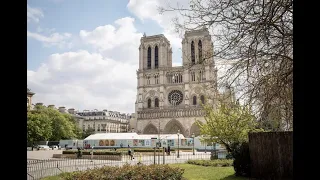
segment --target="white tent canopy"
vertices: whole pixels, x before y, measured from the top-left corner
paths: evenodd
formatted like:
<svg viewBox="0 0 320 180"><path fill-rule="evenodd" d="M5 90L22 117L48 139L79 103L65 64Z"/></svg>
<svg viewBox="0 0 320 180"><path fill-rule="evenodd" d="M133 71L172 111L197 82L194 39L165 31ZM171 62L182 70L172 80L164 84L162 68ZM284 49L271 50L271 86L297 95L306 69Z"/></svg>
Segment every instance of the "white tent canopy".
<svg viewBox="0 0 320 180"><path fill-rule="evenodd" d="M93 134L84 139L85 140L91 140L110 139L118 140L127 139L146 139L157 138L158 140L159 135L155 134L149 134L151 135L146 134L140 135L136 133L96 133L98 134ZM161 134L160 137L160 139L178 139L178 135L176 134ZM182 133L179 135L179 139L183 139L185 138Z"/></svg>

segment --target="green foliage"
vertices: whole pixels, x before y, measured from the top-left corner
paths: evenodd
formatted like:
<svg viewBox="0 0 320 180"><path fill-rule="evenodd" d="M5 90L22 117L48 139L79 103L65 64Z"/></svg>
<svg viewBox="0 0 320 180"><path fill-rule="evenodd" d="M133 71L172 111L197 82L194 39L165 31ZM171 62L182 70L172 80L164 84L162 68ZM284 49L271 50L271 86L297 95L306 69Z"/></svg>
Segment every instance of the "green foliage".
<svg viewBox="0 0 320 180"><path fill-rule="evenodd" d="M201 123L200 121L195 121L200 128L201 134L207 137L202 141L218 143L224 145L229 152L233 152L230 145L237 142L244 142L248 141L248 133L254 131L260 131L260 129L256 129L257 126L256 119L252 114L249 106L241 106L240 104L233 102L228 102L221 101L218 105L217 109L214 109L211 105L207 104L203 106L206 113L205 117L205 123Z"/></svg>
<svg viewBox="0 0 320 180"><path fill-rule="evenodd" d="M234 161L233 163L234 169L236 173L236 176L240 176L249 177L251 176L251 168L249 148L249 144L246 142L241 142L243 143L238 143L232 144L234 150L232 153L233 158L234 156Z"/></svg>
<svg viewBox="0 0 320 180"><path fill-rule="evenodd" d="M27 138L28 142L32 142L44 140L48 140L52 135L52 129L51 125L50 118L47 114L45 114L35 111L28 111L27 114Z"/></svg>
<svg viewBox="0 0 320 180"><path fill-rule="evenodd" d="M96 180L106 179L111 180L129 180L127 179L134 180L181 180L184 170L180 168L175 167L171 167L168 165L148 165L150 166L142 165L138 165L132 166L127 164L121 167L105 166L102 168L97 168L85 171L81 171L65 174L60 179L67 180Z"/></svg>
<svg viewBox="0 0 320 180"><path fill-rule="evenodd" d="M82 139L84 139L91 135L95 133L95 129L94 129L90 127L90 128L87 129L83 131L82 135Z"/></svg>
<svg viewBox="0 0 320 180"><path fill-rule="evenodd" d="M227 167L232 166L233 162L233 160L227 159L216 159L214 160L188 160L187 163L190 164L205 166L222 167Z"/></svg>
<svg viewBox="0 0 320 180"><path fill-rule="evenodd" d="M27 138L28 142L32 142L44 140L58 141L62 139L66 139L79 138L81 134L79 129L74 118L69 114L64 114L55 109L44 107L46 106L36 105L34 110L28 111L27 116L28 117L27 124Z"/></svg>

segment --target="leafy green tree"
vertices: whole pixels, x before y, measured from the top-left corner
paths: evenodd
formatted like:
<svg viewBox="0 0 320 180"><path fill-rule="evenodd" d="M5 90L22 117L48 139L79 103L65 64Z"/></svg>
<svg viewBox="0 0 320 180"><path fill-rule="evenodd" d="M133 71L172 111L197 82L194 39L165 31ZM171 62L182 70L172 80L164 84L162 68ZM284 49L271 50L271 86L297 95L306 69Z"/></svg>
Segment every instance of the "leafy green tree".
<svg viewBox="0 0 320 180"><path fill-rule="evenodd" d="M45 140L58 141L62 139L66 139L79 138L81 137L81 132L77 125L76 121L70 114L60 113L57 109L44 107L46 106L37 105L32 111L28 112L28 128L27 126L28 132L27 134L28 138L28 142L32 142L40 140ZM36 117L32 116L33 114L37 115Z"/></svg>
<svg viewBox="0 0 320 180"><path fill-rule="evenodd" d="M215 110L211 105L207 104L203 105L206 115L204 116L205 120L205 123L201 123L198 119L196 122L200 129L201 134L206 136L206 140L204 141L216 143L223 144L229 152L233 152L233 144L237 143L246 142L248 141L248 133L252 131L256 131L261 130L256 128L257 127L256 118L252 114L249 106L243 106L233 101L227 103L220 100L220 102Z"/></svg>
<svg viewBox="0 0 320 180"><path fill-rule="evenodd" d="M92 134L96 133L95 132L95 130L94 129L90 127L91 128L87 128L89 129L83 131L82 138L84 139Z"/></svg>
<svg viewBox="0 0 320 180"><path fill-rule="evenodd" d="M27 114L27 141L31 143L35 142L36 141L48 140L51 138L52 134L52 129L50 117L46 114L36 111L29 111Z"/></svg>

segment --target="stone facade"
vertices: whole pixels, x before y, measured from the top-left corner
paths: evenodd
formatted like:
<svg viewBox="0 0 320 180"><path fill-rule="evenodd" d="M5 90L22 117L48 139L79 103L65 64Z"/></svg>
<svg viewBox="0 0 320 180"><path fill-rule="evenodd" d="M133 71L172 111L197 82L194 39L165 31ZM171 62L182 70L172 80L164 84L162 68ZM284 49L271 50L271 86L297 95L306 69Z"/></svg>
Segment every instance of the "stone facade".
<svg viewBox="0 0 320 180"><path fill-rule="evenodd" d="M79 126L83 131L92 128L95 130L95 133L119 133L128 132L129 130L129 123L131 119L131 115L129 114L122 113L115 111L110 111L106 110L100 111L96 110L90 111L86 110L82 112L77 112L72 108L68 109L68 113L73 114L76 119L78 120L78 124ZM60 107L59 109L60 113L64 107Z"/></svg>
<svg viewBox="0 0 320 180"><path fill-rule="evenodd" d="M32 108L32 97L33 97L35 93L30 91L27 87L27 110L30 108Z"/></svg>
<svg viewBox="0 0 320 180"><path fill-rule="evenodd" d="M172 67L172 50L170 43L164 35L144 36L141 38L139 50L139 68L137 72L137 90L136 105L137 133L144 134L158 134L160 126L160 133L166 133L170 134L180 132L186 137L190 137L191 133L199 134L199 129L195 124L196 119L202 121L204 120L204 113L201 106L202 102L214 103L215 96L217 96L217 70L214 63L213 56L213 45L211 38L207 29L195 30L197 31L186 32L182 41L182 66ZM211 98L206 98L209 94Z"/></svg>

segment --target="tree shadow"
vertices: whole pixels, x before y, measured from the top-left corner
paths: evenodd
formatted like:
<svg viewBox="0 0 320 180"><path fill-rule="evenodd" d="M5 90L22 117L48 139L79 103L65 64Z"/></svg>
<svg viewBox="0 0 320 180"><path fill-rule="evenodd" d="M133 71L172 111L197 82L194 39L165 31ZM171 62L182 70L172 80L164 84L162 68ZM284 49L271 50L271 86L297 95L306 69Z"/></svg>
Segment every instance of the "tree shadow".
<svg viewBox="0 0 320 180"><path fill-rule="evenodd" d="M250 178L246 177L242 177L233 175L229 175L229 176L223 178L220 180L252 180Z"/></svg>

